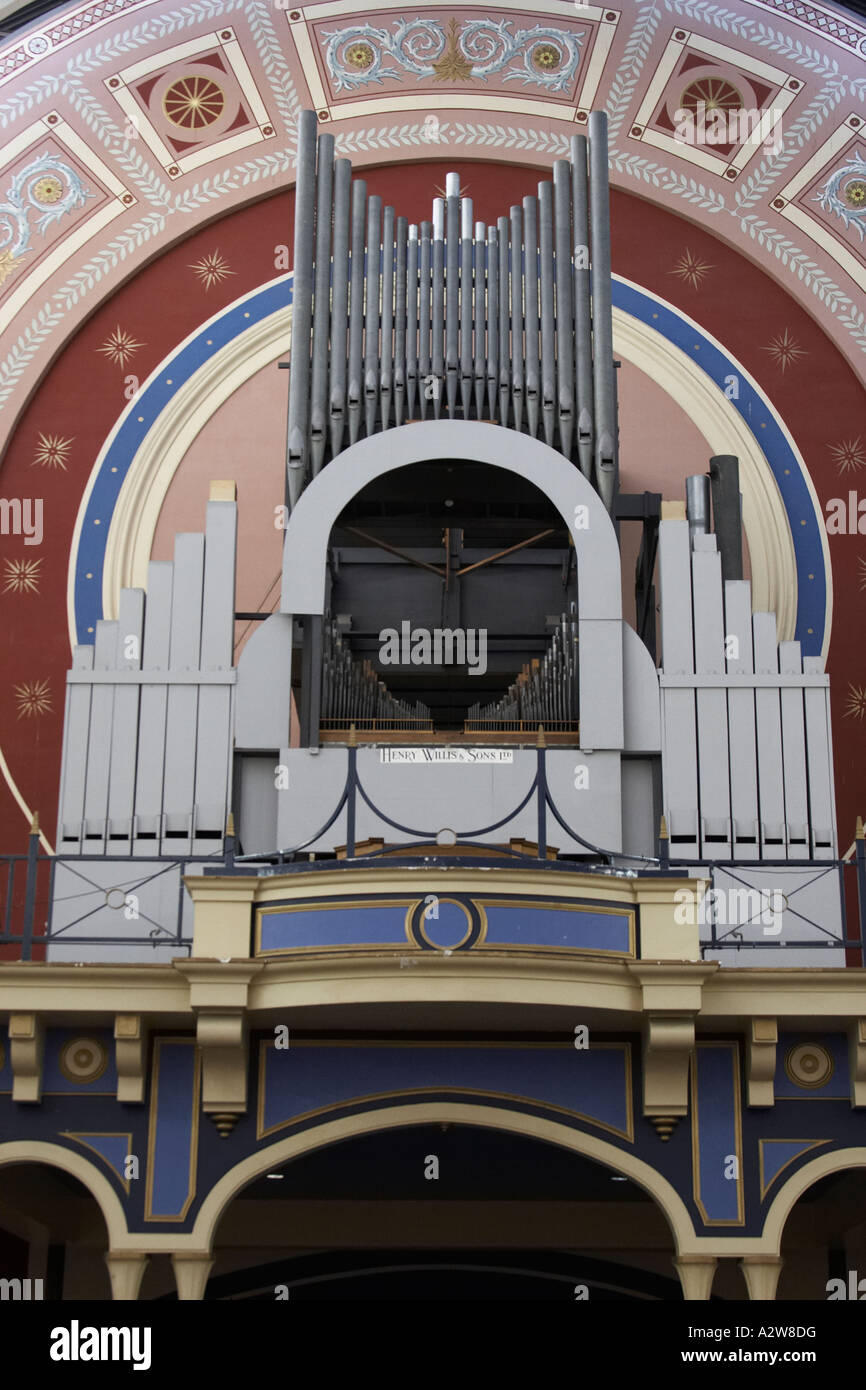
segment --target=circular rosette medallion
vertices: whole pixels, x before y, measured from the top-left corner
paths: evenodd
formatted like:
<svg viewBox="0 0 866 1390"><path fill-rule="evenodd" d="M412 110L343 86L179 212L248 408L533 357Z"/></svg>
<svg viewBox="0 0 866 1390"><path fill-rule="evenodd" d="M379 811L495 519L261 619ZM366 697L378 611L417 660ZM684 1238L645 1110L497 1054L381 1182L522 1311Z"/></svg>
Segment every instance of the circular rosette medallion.
<svg viewBox="0 0 866 1390"><path fill-rule="evenodd" d="M799 1087L809 1089L818 1089L827 1084L833 1074L834 1068L833 1058L825 1047L815 1043L803 1043L790 1048L785 1059L785 1071L790 1080Z"/></svg>
<svg viewBox="0 0 866 1390"><path fill-rule="evenodd" d="M841 191L843 199L848 206L856 211L866 210L866 178L855 177L843 184Z"/></svg>
<svg viewBox="0 0 866 1390"><path fill-rule="evenodd" d="M471 901L428 894L411 909L407 917L407 934L411 942L426 950L452 951L469 949L482 939L483 925L481 913Z"/></svg>
<svg viewBox="0 0 866 1390"><path fill-rule="evenodd" d="M542 72L555 72L562 64L565 58L562 52L554 43L544 42L536 45L531 52L531 60L533 67Z"/></svg>
<svg viewBox="0 0 866 1390"><path fill-rule="evenodd" d="M105 1047L99 1040L88 1037L78 1037L66 1043L61 1049L59 1063L61 1073L70 1082L86 1085L96 1081L105 1072L108 1062L108 1055Z"/></svg>

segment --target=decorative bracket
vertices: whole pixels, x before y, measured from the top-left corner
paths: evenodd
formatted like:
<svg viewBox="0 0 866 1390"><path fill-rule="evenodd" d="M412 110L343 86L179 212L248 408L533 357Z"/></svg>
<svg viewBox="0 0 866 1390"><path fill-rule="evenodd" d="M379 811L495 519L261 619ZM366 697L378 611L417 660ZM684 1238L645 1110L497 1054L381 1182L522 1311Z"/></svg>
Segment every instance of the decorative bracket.
<svg viewBox="0 0 866 1390"><path fill-rule="evenodd" d="M747 1102L749 1106L770 1107L774 1105L774 1083L778 1037L777 1022L775 1018L752 1018L747 1047Z"/></svg>
<svg viewBox="0 0 866 1390"><path fill-rule="evenodd" d="M849 1028L849 1052L851 1087L851 1101L852 1107L866 1106L866 1018L858 1018L851 1021Z"/></svg>
<svg viewBox="0 0 866 1390"><path fill-rule="evenodd" d="M37 1103L41 1102L42 1073L44 1046L44 1020L34 1013L15 1013L10 1015L8 1029L13 1077L12 1099L16 1102Z"/></svg>
<svg viewBox="0 0 866 1390"><path fill-rule="evenodd" d="M119 1102L139 1104L143 1103L145 1094L147 1030L138 1014L116 1014L114 1032L117 1075L117 1098Z"/></svg>
<svg viewBox="0 0 866 1390"><path fill-rule="evenodd" d="M228 1122L247 1111L248 1046L246 1009L250 982L263 968L262 962L198 961L175 961L175 968L189 980L191 1006L197 1018L197 1041L202 1057L202 1106L204 1113L212 1116L221 1135L225 1138L233 1126Z"/></svg>

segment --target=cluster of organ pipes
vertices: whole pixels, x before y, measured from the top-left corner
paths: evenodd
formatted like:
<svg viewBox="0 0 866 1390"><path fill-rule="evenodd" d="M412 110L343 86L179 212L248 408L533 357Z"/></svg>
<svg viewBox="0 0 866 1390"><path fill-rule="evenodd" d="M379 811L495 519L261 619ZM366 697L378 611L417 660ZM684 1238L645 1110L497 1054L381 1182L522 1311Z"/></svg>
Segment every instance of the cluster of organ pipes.
<svg viewBox="0 0 866 1390"><path fill-rule="evenodd" d="M515 726L535 728L541 723L548 729L576 728L578 716L578 624L574 618L562 614L544 656L526 664L502 698L483 706L478 702L469 708L466 721L466 732L501 729L506 730Z"/></svg>
<svg viewBox="0 0 866 1390"><path fill-rule="evenodd" d="M569 158L555 161L552 179L491 226L473 220L472 199L459 195L459 175L446 175L446 197L433 199L433 219L412 227L353 176L349 159L334 159L334 136L317 133L317 114L305 110L299 117L297 165L287 463L289 505L295 504L306 484L332 458L361 437L418 419L443 417L488 420L543 439L579 466L612 510L618 479L617 405L612 333L607 125L604 113L590 113L588 137L572 136Z"/></svg>
<svg viewBox="0 0 866 1390"><path fill-rule="evenodd" d="M358 662L344 643L337 622L333 620L324 623L321 711L323 727L347 728L354 723L358 729L398 729L433 730L430 708L422 702L411 703L392 696L368 660Z"/></svg>

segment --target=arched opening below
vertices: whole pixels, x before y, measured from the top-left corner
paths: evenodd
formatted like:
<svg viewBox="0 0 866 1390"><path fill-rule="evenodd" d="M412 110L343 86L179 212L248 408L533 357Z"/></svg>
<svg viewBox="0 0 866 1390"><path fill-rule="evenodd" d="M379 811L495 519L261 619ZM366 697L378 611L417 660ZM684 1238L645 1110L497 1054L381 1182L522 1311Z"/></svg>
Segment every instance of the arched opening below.
<svg viewBox="0 0 866 1390"><path fill-rule="evenodd" d="M674 1239L664 1214L649 1193L622 1173L563 1147L522 1134L468 1124L426 1123L366 1133L310 1151L253 1179L223 1211L214 1240L215 1261L205 1297L217 1299L472 1299L527 1298L576 1300L583 1285L587 1299L680 1300L680 1288L672 1263Z"/></svg>
<svg viewBox="0 0 866 1390"><path fill-rule="evenodd" d="M384 733L515 734L544 722L546 731L577 731L577 581L574 545L558 509L534 483L514 472L482 462L447 457L418 462L372 480L355 495L337 519L330 536L328 606L324 624L321 729L326 737L355 724L356 730Z"/></svg>
<svg viewBox="0 0 866 1390"><path fill-rule="evenodd" d="M8 1297L17 1301L110 1301L112 1296L105 1256L108 1246L106 1224L98 1202L82 1182L60 1167L38 1163L17 1163L0 1167L0 1279L13 1281L8 1287Z"/></svg>
<svg viewBox="0 0 866 1390"><path fill-rule="evenodd" d="M777 1291L778 1301L824 1301L832 1296L835 1301L866 1301L866 1168L860 1167L833 1172L819 1179L802 1193L788 1215L782 1235L781 1254L784 1261Z"/></svg>

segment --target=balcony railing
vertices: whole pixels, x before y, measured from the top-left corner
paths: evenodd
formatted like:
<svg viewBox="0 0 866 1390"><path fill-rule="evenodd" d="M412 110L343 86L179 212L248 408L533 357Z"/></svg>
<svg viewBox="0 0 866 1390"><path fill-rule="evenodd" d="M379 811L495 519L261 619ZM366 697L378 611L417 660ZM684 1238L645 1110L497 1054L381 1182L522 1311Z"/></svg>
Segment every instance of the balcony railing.
<svg viewBox="0 0 866 1390"><path fill-rule="evenodd" d="M566 876L591 873L629 878L704 878L713 891L700 899L684 891L682 925L698 923L702 955L731 963L765 963L752 953L806 951L816 965L846 963L866 966L866 841L859 835L846 858L811 860L679 860L670 857L670 840L660 832L655 856L630 855L590 843L569 824L555 803L548 784L545 746L536 747L536 774L522 801L492 825L447 832L431 827L410 827L397 822L376 806L358 776L357 747L349 746L346 782L330 817L302 843L271 853L238 855L231 822L220 853L209 856L166 856L46 855L40 852L38 831L31 832L28 854L0 856L0 899L3 905L0 957L7 959L62 958L64 946L93 949L93 959L111 959L112 946L151 948L162 957L192 952L192 904L182 881L187 874L264 876L380 868L384 860L400 870L426 865L467 867L466 851L483 854L484 868L517 867ZM355 842L359 799L386 825L400 833L400 841L372 848ZM537 841L496 843L489 838L534 802ZM309 852L345 810L346 842L339 856L315 857ZM549 837L557 825L586 850L588 857L550 858Z"/></svg>

